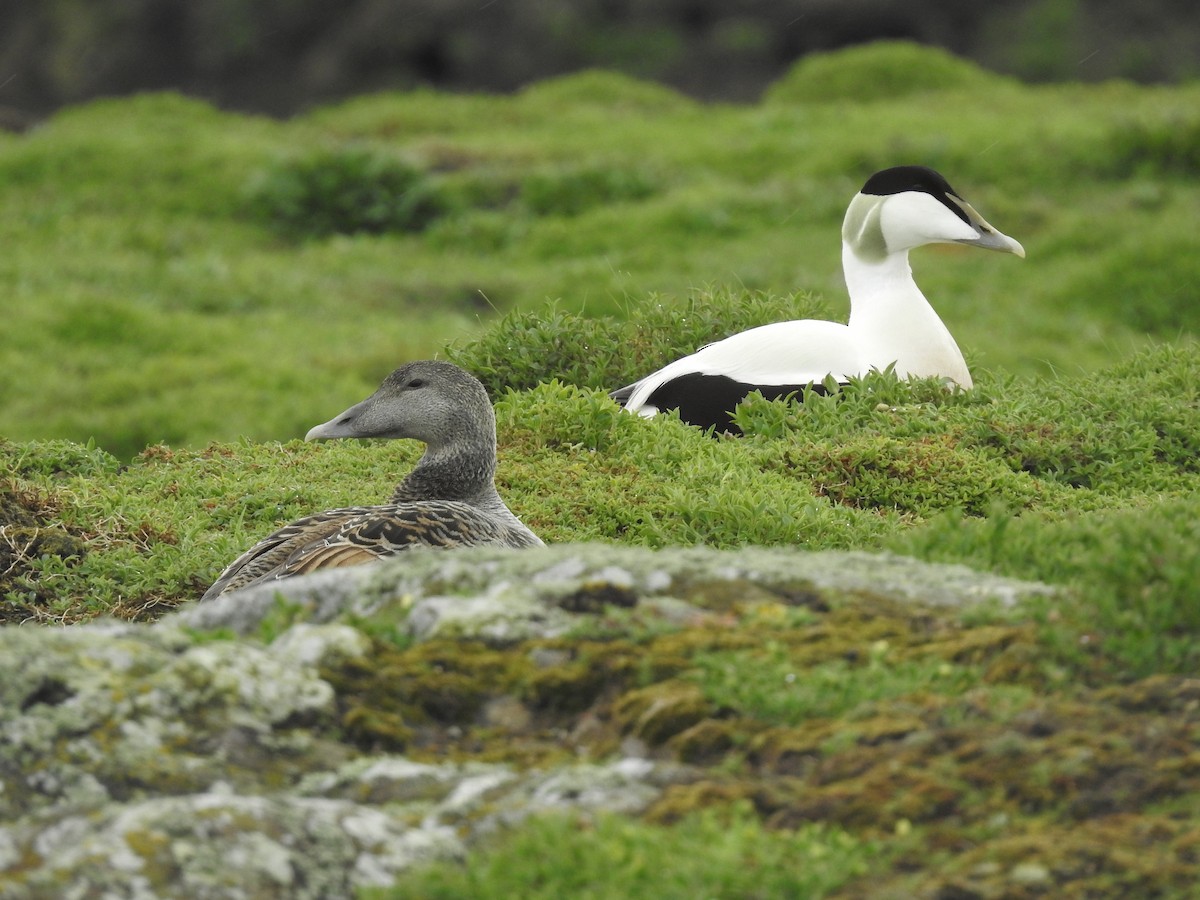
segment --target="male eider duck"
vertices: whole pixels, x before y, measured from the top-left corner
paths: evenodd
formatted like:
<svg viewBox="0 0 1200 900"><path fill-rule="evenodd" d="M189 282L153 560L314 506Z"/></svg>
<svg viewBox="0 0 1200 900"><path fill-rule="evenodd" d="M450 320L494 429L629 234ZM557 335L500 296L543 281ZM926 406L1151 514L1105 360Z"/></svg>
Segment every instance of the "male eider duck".
<svg viewBox="0 0 1200 900"><path fill-rule="evenodd" d="M683 422L737 433L731 414L738 402L755 389L771 400L799 391L832 375L838 381L893 366L897 377L939 377L962 388L971 388L972 380L958 345L913 280L908 258L910 249L933 243L957 243L1025 256L1022 244L996 230L935 171L924 166L904 166L885 169L870 177L849 205L842 228L843 269L851 303L848 325L822 320L796 320L757 327L706 346L611 394L629 410L648 417L662 410L677 409Z"/></svg>
<svg viewBox="0 0 1200 900"><path fill-rule="evenodd" d="M205 600L261 582L312 572L318 569L356 565L416 548L451 548L486 544L518 548L544 545L508 508L495 489L496 445L495 416L481 382L458 367L442 361L415 361L395 370L370 397L307 433L306 440L345 438L412 438L426 443L426 451L412 472L401 481L387 505L333 509L300 519L268 536L234 561L200 599Z"/></svg>

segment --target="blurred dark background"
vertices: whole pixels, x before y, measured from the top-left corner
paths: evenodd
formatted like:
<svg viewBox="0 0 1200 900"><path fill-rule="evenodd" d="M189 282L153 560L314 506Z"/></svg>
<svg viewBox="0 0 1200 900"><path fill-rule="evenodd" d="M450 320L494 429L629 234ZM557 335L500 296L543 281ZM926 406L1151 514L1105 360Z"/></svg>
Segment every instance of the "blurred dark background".
<svg viewBox="0 0 1200 900"><path fill-rule="evenodd" d="M662 82L699 98L750 100L803 54L881 38L908 38L945 48L988 67L1029 81L1090 80L1119 77L1145 82L1176 82L1200 75L1200 4L1192 0L891 0L323 0L0 0L0 123L19 128L69 103L144 90L176 89L228 108L284 115L359 92L426 86L454 90L508 91L545 77L590 67L603 67Z"/></svg>

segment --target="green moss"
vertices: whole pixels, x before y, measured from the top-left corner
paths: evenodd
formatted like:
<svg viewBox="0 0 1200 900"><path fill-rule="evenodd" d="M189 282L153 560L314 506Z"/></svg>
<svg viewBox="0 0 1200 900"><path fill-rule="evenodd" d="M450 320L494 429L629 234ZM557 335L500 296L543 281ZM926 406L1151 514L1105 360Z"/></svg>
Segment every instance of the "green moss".
<svg viewBox="0 0 1200 900"><path fill-rule="evenodd" d="M1167 108L1149 116L1132 118L1113 128L1111 135L1113 173L1124 177L1153 174L1172 176L1194 177L1200 170L1200 152L1197 148L1200 137L1200 118L1190 108Z"/></svg>
<svg viewBox="0 0 1200 900"><path fill-rule="evenodd" d="M1196 608L1189 598L1197 576L1192 548L1196 542L1197 502L1183 497L1172 501L1152 503L1143 508L1136 505L1087 516L1013 518L997 514L984 523L938 520L895 546L935 560L966 539L972 547L964 556L980 565L1011 574L1032 574L1077 585L1071 593L1040 610L1043 643L1053 652L1048 662L1069 668L1080 676L1104 681L1114 676L1125 679L1161 672L1190 672L1197 648L1189 636L1194 633Z"/></svg>
<svg viewBox="0 0 1200 900"><path fill-rule="evenodd" d="M569 311L561 301L537 309L512 311L499 318L486 332L474 340L448 347L448 358L476 374L496 397L507 389L533 389L556 378L569 386L609 390L630 382L677 357L737 331L778 320L827 314L823 303L804 292L782 294L726 288L696 289L683 298L655 295L627 303L619 315L605 316L585 315ZM558 396L587 397L559 387Z"/></svg>
<svg viewBox="0 0 1200 900"><path fill-rule="evenodd" d="M684 111L698 111L699 107L684 95L661 85L636 79L611 71L592 70L544 80L521 90L517 100L518 106L551 114L560 114L564 108L609 112L633 110L656 115Z"/></svg>
<svg viewBox="0 0 1200 900"><path fill-rule="evenodd" d="M1029 265L971 255L937 260L933 249L913 255L921 283L975 364L1027 375L1096 370L1123 348L1146 344L1137 322L1174 336L1186 316L1195 263L1180 242L1195 204L1186 149L1195 125L1195 87L1141 88L1126 83L1025 89L929 47L888 43L808 56L759 103L700 106L669 90L608 73L589 73L532 86L515 97L451 96L425 90L358 98L282 122L220 112L195 100L164 94L104 100L64 111L40 128L0 143L0 174L6 186L5 265L13 286L2 361L11 382L0 411L10 438L94 440L125 460L156 440L194 447L246 435L260 441L302 434L399 362L473 339L495 312L535 309L551 297L580 322L553 335L616 337L590 343L594 365L577 375L555 367L552 341L516 366L582 386L612 387L650 369L638 347L675 345L655 365L712 339L686 317L688 291L816 292L813 302L771 317L845 316L835 234L847 200L873 169L909 160L937 164L991 219L1030 245ZM430 228L284 243L250 210L262 172L301 182L315 224L347 197L367 198L350 211L374 228L381 205L394 212L425 187L441 198ZM589 331L587 322L613 315L616 324L662 306L658 328ZM306 175L288 167L298 148L334 148ZM954 103L889 104L880 100L948 89ZM539 209L573 213L538 215L519 198L525 184L540 186ZM411 184L395 174L402 162L423 176ZM320 354L309 339L314 321L322 334ZM1153 287L1143 298L1129 286Z"/></svg>
<svg viewBox="0 0 1200 900"><path fill-rule="evenodd" d="M590 168L561 171L535 172L525 179L520 188L520 201L535 215L576 216L596 206L645 200L656 192L660 179L636 170L613 168Z"/></svg>
<svg viewBox="0 0 1200 900"><path fill-rule="evenodd" d="M488 846L460 867L440 866L414 872L389 890L367 892L374 898L447 898L469 896L519 896L533 898L585 896L615 900L632 897L688 898L702 895L727 897L784 896L816 898L826 896L866 867L866 862L878 852L874 844L859 841L839 830L810 825L792 832L767 831L746 804L705 811L681 818L667 829L611 816L586 817L583 821L562 817L542 818ZM547 847L558 848L553 856L545 853Z"/></svg>
<svg viewBox="0 0 1200 900"><path fill-rule="evenodd" d="M787 449L779 462L780 467L796 476L811 478L818 494L845 505L882 507L921 517L951 505L970 515L984 514L1001 498L1014 506L1025 507L1041 497L1037 483L991 465L976 452L961 450L950 436L924 438L915 442L861 435L832 445L809 444Z"/></svg>

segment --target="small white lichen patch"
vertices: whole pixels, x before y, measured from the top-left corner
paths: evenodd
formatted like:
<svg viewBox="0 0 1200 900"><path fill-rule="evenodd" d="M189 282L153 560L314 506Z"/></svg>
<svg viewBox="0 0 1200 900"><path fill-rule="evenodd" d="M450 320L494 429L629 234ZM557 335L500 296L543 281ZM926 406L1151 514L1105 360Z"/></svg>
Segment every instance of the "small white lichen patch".
<svg viewBox="0 0 1200 900"><path fill-rule="evenodd" d="M300 623L289 628L271 643L268 652L285 664L298 667L332 666L366 656L370 649L370 641L357 629L344 625L313 625L306 623Z"/></svg>
<svg viewBox="0 0 1200 900"><path fill-rule="evenodd" d="M539 596L533 595L522 585L499 582L478 595L470 597L450 596L431 596L414 604L407 619L409 635L422 640L438 637L471 636L495 643L559 636L571 628L574 623L572 616Z"/></svg>
<svg viewBox="0 0 1200 900"><path fill-rule="evenodd" d="M239 724L270 726L302 713L326 711L332 707L333 689L310 669L289 664L264 649L242 642L221 642L192 647L175 659L157 675L150 690L136 701L141 712L163 716L175 716L195 709L211 716L215 710L226 709Z"/></svg>

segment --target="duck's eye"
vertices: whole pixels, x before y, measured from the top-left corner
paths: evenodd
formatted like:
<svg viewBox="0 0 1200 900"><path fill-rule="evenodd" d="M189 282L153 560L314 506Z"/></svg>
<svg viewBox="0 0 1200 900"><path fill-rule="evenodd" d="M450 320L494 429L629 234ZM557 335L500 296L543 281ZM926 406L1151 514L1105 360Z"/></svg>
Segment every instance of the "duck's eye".
<svg viewBox="0 0 1200 900"><path fill-rule="evenodd" d="M410 389L418 388L423 387L426 383L423 379L415 378L408 383L406 387Z"/></svg>

